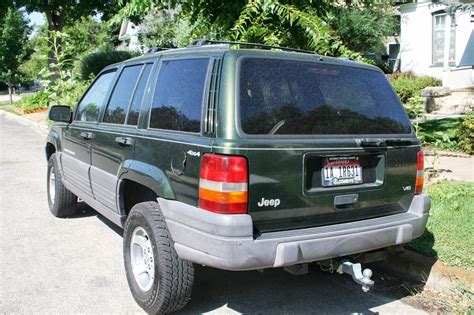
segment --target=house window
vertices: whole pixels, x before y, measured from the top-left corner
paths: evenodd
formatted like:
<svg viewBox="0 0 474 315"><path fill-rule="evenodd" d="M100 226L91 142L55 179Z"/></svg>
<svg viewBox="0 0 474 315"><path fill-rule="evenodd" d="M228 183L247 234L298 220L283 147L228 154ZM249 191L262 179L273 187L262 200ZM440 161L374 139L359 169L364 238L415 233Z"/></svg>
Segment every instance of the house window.
<svg viewBox="0 0 474 315"><path fill-rule="evenodd" d="M449 50L449 54L448 65L451 66L455 66L455 56L456 36L456 21L454 15L451 16L450 31L450 37Z"/></svg>
<svg viewBox="0 0 474 315"><path fill-rule="evenodd" d="M432 37L433 35L432 46L432 65L443 65L444 61L445 36L446 14L433 15L433 32Z"/></svg>

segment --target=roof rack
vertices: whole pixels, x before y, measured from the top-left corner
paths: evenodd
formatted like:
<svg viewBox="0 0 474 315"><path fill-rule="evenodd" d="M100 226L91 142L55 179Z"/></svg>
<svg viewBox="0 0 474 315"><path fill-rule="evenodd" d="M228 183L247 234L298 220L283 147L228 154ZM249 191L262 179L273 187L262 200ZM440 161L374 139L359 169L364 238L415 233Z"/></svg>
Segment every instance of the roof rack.
<svg viewBox="0 0 474 315"><path fill-rule="evenodd" d="M209 44L219 44L236 45L252 47L260 48L265 49L279 49L284 51L301 52L299 53L317 54L316 52L312 51L298 49L294 48L290 48L281 46L267 45L258 43L231 41L215 40L203 39L196 39L191 42L188 46L188 48L195 47L203 46Z"/></svg>
<svg viewBox="0 0 474 315"><path fill-rule="evenodd" d="M151 47L146 50L145 54L150 54L171 49L172 48L156 47Z"/></svg>

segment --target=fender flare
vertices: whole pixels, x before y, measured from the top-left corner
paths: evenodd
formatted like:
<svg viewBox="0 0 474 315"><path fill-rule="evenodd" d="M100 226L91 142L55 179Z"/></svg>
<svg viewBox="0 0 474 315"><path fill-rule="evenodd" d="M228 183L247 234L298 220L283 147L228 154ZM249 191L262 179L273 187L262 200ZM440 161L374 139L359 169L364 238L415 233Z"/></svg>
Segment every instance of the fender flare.
<svg viewBox="0 0 474 315"><path fill-rule="evenodd" d="M149 188L154 191L157 196L167 199L171 199L175 200L176 196L173 190L169 180L165 173L159 167L135 160L127 160L122 163L121 169L119 171L119 181L130 180Z"/></svg>
<svg viewBox="0 0 474 315"><path fill-rule="evenodd" d="M55 148L56 152L60 152L61 150L60 142L61 144L59 132L53 128L52 128L50 132L48 134L46 141L45 149L46 159L47 157L48 152L47 150L47 146L49 143L53 145Z"/></svg>

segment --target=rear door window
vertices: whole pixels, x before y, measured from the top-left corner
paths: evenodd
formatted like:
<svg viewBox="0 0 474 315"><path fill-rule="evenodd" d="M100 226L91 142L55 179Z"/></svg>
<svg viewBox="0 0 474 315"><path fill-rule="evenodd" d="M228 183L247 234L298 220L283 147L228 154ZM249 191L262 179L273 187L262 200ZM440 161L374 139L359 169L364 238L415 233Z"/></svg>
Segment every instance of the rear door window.
<svg viewBox="0 0 474 315"><path fill-rule="evenodd" d="M384 75L376 71L349 67L307 62L301 62L271 59L246 58L242 60L240 75L240 110L242 130L248 134L300 135L323 134L406 134L411 132L410 122L396 95Z"/></svg>
<svg viewBox="0 0 474 315"><path fill-rule="evenodd" d="M79 121L90 122L97 122L106 97L115 75L115 70L109 71L102 74L96 79L83 97L78 105L75 120Z"/></svg>
<svg viewBox="0 0 474 315"><path fill-rule="evenodd" d="M200 132L200 126L202 111L203 96L209 60L210 59L187 59L168 61L162 62L154 94L149 126L152 128L190 132Z"/></svg>
<svg viewBox="0 0 474 315"><path fill-rule="evenodd" d="M130 66L124 67L116 84L114 90L110 99L104 115L103 122L107 123L120 124L124 124L125 122L126 114L128 110L132 95L134 91L137 81L142 69L143 65L136 65L134 66Z"/></svg>

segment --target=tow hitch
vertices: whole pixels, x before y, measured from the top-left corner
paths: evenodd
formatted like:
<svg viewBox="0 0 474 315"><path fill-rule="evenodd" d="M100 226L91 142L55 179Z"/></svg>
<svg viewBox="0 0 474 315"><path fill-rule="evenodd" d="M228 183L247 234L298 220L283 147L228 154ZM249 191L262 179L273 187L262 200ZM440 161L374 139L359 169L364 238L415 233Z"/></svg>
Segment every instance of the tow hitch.
<svg viewBox="0 0 474 315"><path fill-rule="evenodd" d="M335 270L339 274L345 273L351 275L353 279L357 284L361 285L364 292L368 292L374 284L374 282L371 278L373 274L371 270L367 268L362 271L362 267L360 263L353 263L349 261L335 261L331 259L331 260L320 263L320 266L323 271L328 271L332 274Z"/></svg>
<svg viewBox="0 0 474 315"><path fill-rule="evenodd" d="M374 284L374 281L370 279L373 274L371 270L367 268L362 271L361 263L352 263L348 261L344 261L346 262L341 263L337 269L337 273L341 274L345 273L351 275L354 281L362 286L362 290L367 293Z"/></svg>

